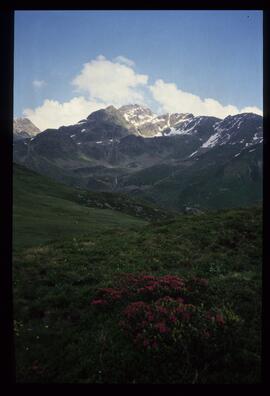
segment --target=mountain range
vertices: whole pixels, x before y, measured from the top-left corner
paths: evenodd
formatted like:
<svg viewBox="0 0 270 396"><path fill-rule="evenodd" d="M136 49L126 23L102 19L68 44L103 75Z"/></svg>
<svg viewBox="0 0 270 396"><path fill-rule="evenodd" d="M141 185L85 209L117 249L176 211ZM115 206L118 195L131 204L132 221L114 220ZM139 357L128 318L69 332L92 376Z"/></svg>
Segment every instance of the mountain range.
<svg viewBox="0 0 270 396"><path fill-rule="evenodd" d="M57 129L48 129L40 133L38 128L24 131L21 126L20 139L14 127L14 161L35 171L73 186L96 191L119 192L128 194L135 198L141 198L167 208L180 209L191 207L206 209L217 209L228 207L248 206L260 202L262 198L262 165L263 117L253 113L242 113L222 119L208 116L195 116L189 113L179 113L156 115L148 108L136 104L123 106L118 109L112 106L93 112L86 118L73 125L63 126Z"/></svg>

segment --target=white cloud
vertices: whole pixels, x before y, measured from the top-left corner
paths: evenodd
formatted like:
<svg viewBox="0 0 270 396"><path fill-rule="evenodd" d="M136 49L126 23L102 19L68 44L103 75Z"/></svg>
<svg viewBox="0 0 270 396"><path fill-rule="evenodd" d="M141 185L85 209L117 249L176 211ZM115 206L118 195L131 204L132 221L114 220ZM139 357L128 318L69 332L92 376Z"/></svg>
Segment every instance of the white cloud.
<svg viewBox="0 0 270 396"><path fill-rule="evenodd" d="M246 107L242 109L241 108L241 113L250 112L255 113L261 115L263 115L263 111L257 107L255 106L248 106Z"/></svg>
<svg viewBox="0 0 270 396"><path fill-rule="evenodd" d="M35 88L41 88L46 85L46 82L43 80L33 80L32 83Z"/></svg>
<svg viewBox="0 0 270 396"><path fill-rule="evenodd" d="M144 96L142 87L146 86L148 79L148 75L138 74L130 67L116 60L113 62L101 55L88 63L84 64L83 68L80 73L73 79L72 84L76 87L76 91L80 92L84 92L88 94L89 98L96 101L102 101L116 106L120 106L129 103L144 103ZM123 57L120 57L123 61Z"/></svg>
<svg viewBox="0 0 270 396"><path fill-rule="evenodd" d="M82 97L75 97L68 102L61 103L55 100L46 99L43 104L35 109L26 109L23 111L23 115L28 118L42 131L48 128L57 128L63 125L67 125L74 124L88 116L92 112L105 107L107 105L101 102L89 101Z"/></svg>
<svg viewBox="0 0 270 396"><path fill-rule="evenodd" d="M114 58L115 63L116 62L122 64L124 64L130 67L134 67L135 66L135 62L132 60L121 55Z"/></svg>
<svg viewBox="0 0 270 396"><path fill-rule="evenodd" d="M34 109L25 109L23 112L24 116L28 117L34 124L42 130L49 128L58 128L59 126L73 124L86 117L92 112L110 105L118 107L122 105L136 103L143 105L151 103L150 107L159 107L159 112L177 112L181 113L188 112L197 115L205 115L223 118L227 116L245 112L253 112L262 115L262 111L258 107L250 106L240 109L232 105L223 105L215 99L209 98L202 99L198 96L180 89L173 83L167 83L160 79L156 80L153 85L148 85L148 76L143 74L139 74L134 71L134 62L126 57L120 55L112 61L106 59L103 55L99 55L97 58L83 65L82 70L71 82L77 92L84 93L77 95L69 101L61 103L56 100L46 99L41 106ZM33 80L33 85L37 90L47 84L44 80Z"/></svg>
<svg viewBox="0 0 270 396"><path fill-rule="evenodd" d="M106 57L102 55L98 55L100 56L96 56L98 57L96 58L98 61L102 61L106 60Z"/></svg>
<svg viewBox="0 0 270 396"><path fill-rule="evenodd" d="M192 113L196 116L198 115L213 116L223 118L229 115L233 115L244 112L250 111L261 114L261 110L256 107L247 107L241 110L239 110L236 106L230 105L225 106L216 100L211 98L202 99L198 96L181 90L173 83L166 83L161 79L159 79L151 86L149 88L155 100L159 103L161 111L167 112Z"/></svg>
<svg viewBox="0 0 270 396"><path fill-rule="evenodd" d="M144 103L144 92L139 88L147 86L148 76L136 73L131 67L126 65L129 61L129 66L133 62L124 57L120 56L113 62L106 59L103 55L99 55L97 58L84 65L79 75L73 79L72 84L76 87L78 92L85 92L87 97L81 96L77 96L67 102L61 103L56 100L46 99L41 106L34 109L25 109L22 114L31 120L36 126L42 130L49 128L58 128L59 126L77 123L81 119L86 117L92 112L110 105L120 106L129 103ZM46 84L45 81L34 80L33 85L38 88Z"/></svg>

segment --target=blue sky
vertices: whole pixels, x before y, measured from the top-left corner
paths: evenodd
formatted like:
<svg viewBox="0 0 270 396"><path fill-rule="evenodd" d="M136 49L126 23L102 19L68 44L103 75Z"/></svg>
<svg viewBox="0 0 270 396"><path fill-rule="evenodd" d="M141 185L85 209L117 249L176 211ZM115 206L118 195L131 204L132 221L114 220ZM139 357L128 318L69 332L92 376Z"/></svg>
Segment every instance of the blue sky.
<svg viewBox="0 0 270 396"><path fill-rule="evenodd" d="M196 116L211 113L221 117L246 110L262 111L262 69L263 65L262 12L258 11L67 11L18 11L15 15L15 43L14 110L15 116L27 116L42 129L69 123L82 115L108 104L121 105L128 101L136 101L151 107L155 112L193 112Z"/></svg>

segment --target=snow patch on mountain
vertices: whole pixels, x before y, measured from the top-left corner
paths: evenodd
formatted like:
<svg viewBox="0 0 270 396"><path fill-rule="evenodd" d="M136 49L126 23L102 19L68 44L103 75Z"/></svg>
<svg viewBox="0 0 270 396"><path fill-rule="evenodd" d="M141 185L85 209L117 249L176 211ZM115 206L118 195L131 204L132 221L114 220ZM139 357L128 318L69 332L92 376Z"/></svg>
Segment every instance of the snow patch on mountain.
<svg viewBox="0 0 270 396"><path fill-rule="evenodd" d="M219 136L220 136L219 132L214 133L216 134L211 135L209 139L200 147L205 148L209 148L213 147L217 144Z"/></svg>
<svg viewBox="0 0 270 396"><path fill-rule="evenodd" d="M195 152L194 151L191 155L190 154L188 158L190 158L194 156L198 151L197 149Z"/></svg>

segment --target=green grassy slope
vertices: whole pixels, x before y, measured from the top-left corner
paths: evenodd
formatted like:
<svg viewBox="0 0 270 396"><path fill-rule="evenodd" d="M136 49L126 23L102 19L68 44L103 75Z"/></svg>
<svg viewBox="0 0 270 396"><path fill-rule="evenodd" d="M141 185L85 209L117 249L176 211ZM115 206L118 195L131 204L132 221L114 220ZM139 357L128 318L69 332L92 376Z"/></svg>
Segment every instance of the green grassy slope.
<svg viewBox="0 0 270 396"><path fill-rule="evenodd" d="M186 381L196 383L260 383L260 346L262 231L262 213L260 208L229 210L195 216L183 215L174 220L152 224L137 228L119 228L112 233L103 223L96 225L94 234L91 229L81 235L66 237L58 241L21 250L19 254L14 256L14 287L17 366L17 381L22 382L71 382L94 383L165 383ZM162 356L148 354L136 349L129 339L122 334L118 326L120 316L118 307L99 311L90 304L99 287L112 287L120 272L138 273L142 272L154 275L174 274L184 277L200 276L209 279L209 286L205 292L196 294L196 304L209 303L222 306L229 306L241 319L237 332L228 340L224 341L223 351L212 361L199 370L185 364L180 355L177 360L169 359L162 362ZM124 224L132 223L130 218L123 217ZM112 212L104 212L111 218Z"/></svg>
<svg viewBox="0 0 270 396"><path fill-rule="evenodd" d="M84 192L55 182L47 178L18 165L14 165L13 202L13 232L14 250L32 246L68 236L74 236L84 233L94 233L98 230L103 230L118 227L124 228L132 226L139 226L147 223L142 219L133 217L124 213L110 209L99 209L89 206L83 197Z"/></svg>

